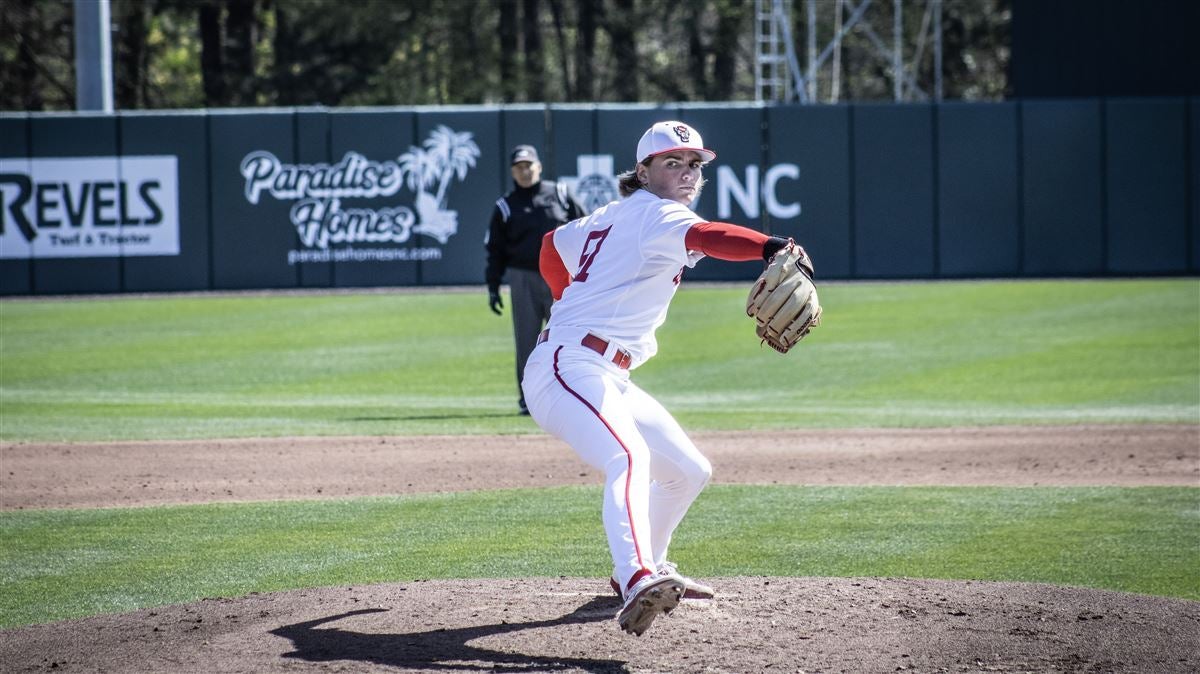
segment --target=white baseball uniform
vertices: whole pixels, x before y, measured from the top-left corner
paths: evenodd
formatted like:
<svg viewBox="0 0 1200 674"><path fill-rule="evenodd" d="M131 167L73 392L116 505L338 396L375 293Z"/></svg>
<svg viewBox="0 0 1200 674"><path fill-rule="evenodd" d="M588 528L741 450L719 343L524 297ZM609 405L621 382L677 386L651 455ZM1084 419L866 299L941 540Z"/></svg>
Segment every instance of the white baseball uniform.
<svg viewBox="0 0 1200 674"><path fill-rule="evenodd" d="M554 306L546 332L527 363L523 384L526 402L534 420L546 431L568 443L586 462L605 474L603 518L617 579L624 588L642 570L652 573L665 561L672 534L711 476L711 466L674 419L655 399L631 381L628 373L657 353L656 330L664 321L685 267L692 267L704 254L688 250L684 240L690 227L704 221L686 206L640 189L626 199L612 203L555 230L552 242L572 280Z"/></svg>

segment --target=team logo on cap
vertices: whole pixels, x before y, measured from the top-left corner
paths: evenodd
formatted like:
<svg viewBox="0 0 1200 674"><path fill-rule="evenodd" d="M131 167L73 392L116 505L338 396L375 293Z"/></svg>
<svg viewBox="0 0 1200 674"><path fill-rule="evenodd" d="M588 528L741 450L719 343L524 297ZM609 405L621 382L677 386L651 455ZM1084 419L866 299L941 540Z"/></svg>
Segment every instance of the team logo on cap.
<svg viewBox="0 0 1200 674"><path fill-rule="evenodd" d="M686 143L690 141L690 128L683 124L672 127L672 129L679 138L681 142Z"/></svg>

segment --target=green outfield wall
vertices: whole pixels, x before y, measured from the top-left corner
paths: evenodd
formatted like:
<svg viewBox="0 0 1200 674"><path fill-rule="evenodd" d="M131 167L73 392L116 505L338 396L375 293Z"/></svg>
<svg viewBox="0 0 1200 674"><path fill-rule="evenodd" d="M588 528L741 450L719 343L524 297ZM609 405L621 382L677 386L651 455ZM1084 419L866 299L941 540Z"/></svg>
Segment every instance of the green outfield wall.
<svg viewBox="0 0 1200 674"><path fill-rule="evenodd" d="M895 104L869 103L825 106L695 105L549 105L334 109L316 108L162 112L0 114L0 295L482 284L485 234L495 199L510 187L506 156L515 143L538 145L549 177L563 180L589 208L616 198L615 175L633 165L633 151L643 130L657 120L678 118L696 127L719 156L706 170L707 186L693 207L700 215L795 238L811 249L822 279L847 279L1187 275L1200 273L1200 98L1033 100L990 103ZM703 264L687 273L691 279L736 280L755 277L760 264Z"/></svg>

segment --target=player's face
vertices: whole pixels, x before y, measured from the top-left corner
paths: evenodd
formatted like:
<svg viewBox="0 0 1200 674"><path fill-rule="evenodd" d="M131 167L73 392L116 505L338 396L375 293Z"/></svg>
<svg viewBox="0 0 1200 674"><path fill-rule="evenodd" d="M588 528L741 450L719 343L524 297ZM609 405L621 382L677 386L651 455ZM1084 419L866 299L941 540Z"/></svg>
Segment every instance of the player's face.
<svg viewBox="0 0 1200 674"><path fill-rule="evenodd" d="M698 198L704 183L702 172L705 163L697 152L687 150L668 153L654 157L649 165L640 164L637 168L639 177L647 190L661 198L673 200L685 205L689 205Z"/></svg>
<svg viewBox="0 0 1200 674"><path fill-rule="evenodd" d="M539 182L542 171L542 165L538 162L520 162L511 166L511 170L513 178L517 185L523 188L528 188Z"/></svg>

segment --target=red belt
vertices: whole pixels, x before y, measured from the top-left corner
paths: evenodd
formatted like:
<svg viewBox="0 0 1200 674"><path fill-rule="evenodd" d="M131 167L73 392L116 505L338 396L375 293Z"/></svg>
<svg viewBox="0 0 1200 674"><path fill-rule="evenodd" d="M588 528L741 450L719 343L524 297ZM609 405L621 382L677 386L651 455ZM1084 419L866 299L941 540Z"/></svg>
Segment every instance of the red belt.
<svg viewBox="0 0 1200 674"><path fill-rule="evenodd" d="M602 356L607 352L610 342L590 333L589 333L580 341L581 345L594 351ZM612 358L613 363L622 369L629 369L632 357L627 351L617 348ZM539 334L537 342L540 344L548 340L549 336L549 329L545 329Z"/></svg>

